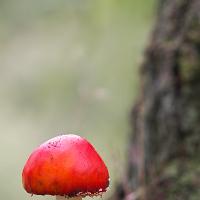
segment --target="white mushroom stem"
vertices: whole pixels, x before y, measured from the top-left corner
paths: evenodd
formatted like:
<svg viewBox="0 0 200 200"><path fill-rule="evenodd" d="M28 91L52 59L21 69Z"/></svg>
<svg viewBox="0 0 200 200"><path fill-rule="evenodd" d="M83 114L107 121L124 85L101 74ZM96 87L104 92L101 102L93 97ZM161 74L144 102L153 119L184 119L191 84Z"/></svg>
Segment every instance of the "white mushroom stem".
<svg viewBox="0 0 200 200"><path fill-rule="evenodd" d="M56 200L82 200L82 198L80 197L75 197L69 198L62 196L56 196Z"/></svg>

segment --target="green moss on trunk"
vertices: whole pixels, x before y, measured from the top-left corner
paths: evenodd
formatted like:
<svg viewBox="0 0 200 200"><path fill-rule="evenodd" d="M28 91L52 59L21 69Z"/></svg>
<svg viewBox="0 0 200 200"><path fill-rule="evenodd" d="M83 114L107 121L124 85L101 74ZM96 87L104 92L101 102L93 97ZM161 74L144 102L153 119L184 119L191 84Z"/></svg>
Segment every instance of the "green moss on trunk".
<svg viewBox="0 0 200 200"><path fill-rule="evenodd" d="M152 36L148 47L145 53L145 59L141 69L141 94L133 109L132 116L133 131L130 142L127 174L124 182L119 185L120 193L116 193L114 199L124 199L128 196L138 194L138 190L142 191L137 199L156 200L184 200L188 199L193 200L198 200L200 196L200 92L200 4L200 0L164 0L160 9Z"/></svg>

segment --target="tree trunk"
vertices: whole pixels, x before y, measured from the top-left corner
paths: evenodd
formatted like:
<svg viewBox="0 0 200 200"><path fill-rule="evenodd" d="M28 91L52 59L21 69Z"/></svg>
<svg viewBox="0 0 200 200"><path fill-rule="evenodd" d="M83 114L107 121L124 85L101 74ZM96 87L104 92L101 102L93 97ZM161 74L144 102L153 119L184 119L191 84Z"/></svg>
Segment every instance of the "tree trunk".
<svg viewBox="0 0 200 200"><path fill-rule="evenodd" d="M140 95L132 111L131 122L133 129L131 136L128 152L128 166L126 176L118 186L112 199L125 199L133 200L137 199L154 200L196 200L200 199L200 0L164 0L160 8L154 30L145 54L145 60L141 67L141 82Z"/></svg>

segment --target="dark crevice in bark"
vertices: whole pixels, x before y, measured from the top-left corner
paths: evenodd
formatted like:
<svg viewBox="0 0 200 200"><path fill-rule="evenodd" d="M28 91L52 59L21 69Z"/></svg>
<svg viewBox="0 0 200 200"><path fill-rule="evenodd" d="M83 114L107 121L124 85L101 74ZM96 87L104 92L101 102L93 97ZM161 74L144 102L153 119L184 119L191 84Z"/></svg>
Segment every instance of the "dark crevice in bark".
<svg viewBox="0 0 200 200"><path fill-rule="evenodd" d="M125 182L119 184L113 199L128 199L132 200L137 199L159 200L172 199L195 199L200 193L200 183L195 177L200 181L200 160L198 156L200 152L200 82L200 0L165 0L160 8L154 30L148 46L145 52L145 58L140 71L141 80L140 95L132 110L131 121L133 132L130 137L127 171ZM188 179L184 175L192 175ZM187 179L187 183L182 180ZM188 191L192 188L192 192Z"/></svg>

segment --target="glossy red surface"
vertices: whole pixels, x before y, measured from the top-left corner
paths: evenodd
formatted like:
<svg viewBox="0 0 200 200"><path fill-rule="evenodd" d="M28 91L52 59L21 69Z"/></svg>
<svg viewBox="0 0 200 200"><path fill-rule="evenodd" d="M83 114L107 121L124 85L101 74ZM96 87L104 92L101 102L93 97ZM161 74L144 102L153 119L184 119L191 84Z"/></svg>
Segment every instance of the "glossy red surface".
<svg viewBox="0 0 200 200"><path fill-rule="evenodd" d="M55 195L60 195L75 196L79 195L86 196L87 194L92 195L96 195L100 192L105 192L109 184L109 174L106 166L103 161L94 148L87 140L75 135L62 135L49 140L37 148L30 156L24 167L22 175L23 186L28 193L46 195L44 194Z"/></svg>

